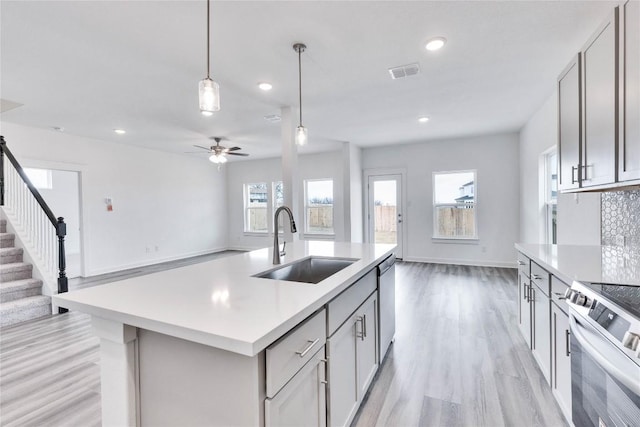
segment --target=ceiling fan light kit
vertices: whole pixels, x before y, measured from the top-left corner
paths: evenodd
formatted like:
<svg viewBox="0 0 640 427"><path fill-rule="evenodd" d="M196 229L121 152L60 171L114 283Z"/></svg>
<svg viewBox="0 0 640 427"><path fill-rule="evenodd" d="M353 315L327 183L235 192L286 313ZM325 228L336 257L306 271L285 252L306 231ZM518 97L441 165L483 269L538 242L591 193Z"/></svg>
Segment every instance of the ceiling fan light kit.
<svg viewBox="0 0 640 427"><path fill-rule="evenodd" d="M206 43L207 49L207 77L199 82L199 105L202 116L211 116L215 112L220 111L220 103L219 84L210 78L210 0L207 0L207 39Z"/></svg>
<svg viewBox="0 0 640 427"><path fill-rule="evenodd" d="M301 146L306 145L308 138L308 134L307 129L303 126L302 121L302 93L301 58L301 53L305 51L306 45L302 43L295 43L292 48L298 53L299 77L299 125L296 130L295 139L296 145Z"/></svg>

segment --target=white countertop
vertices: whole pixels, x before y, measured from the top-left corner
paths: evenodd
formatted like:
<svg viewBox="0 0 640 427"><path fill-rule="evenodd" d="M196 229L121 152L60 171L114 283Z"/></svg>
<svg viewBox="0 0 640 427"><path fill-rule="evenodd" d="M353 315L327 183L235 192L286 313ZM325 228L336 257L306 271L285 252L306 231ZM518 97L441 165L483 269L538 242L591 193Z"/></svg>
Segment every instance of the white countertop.
<svg viewBox="0 0 640 427"><path fill-rule="evenodd" d="M585 282L622 284L631 285L640 285L640 250L635 248L611 246L563 245L544 245L517 243L515 247L535 262L570 285L573 280Z"/></svg>
<svg viewBox="0 0 640 427"><path fill-rule="evenodd" d="M53 301L62 307L87 313L94 316L153 331L253 357L342 291L393 252L395 245L367 244L315 241L299 241L287 244L287 255L282 257L282 266L310 255L354 258L358 261L317 284L298 283L251 277L256 274L275 267L272 263L272 249L263 249L72 292L53 296Z"/></svg>

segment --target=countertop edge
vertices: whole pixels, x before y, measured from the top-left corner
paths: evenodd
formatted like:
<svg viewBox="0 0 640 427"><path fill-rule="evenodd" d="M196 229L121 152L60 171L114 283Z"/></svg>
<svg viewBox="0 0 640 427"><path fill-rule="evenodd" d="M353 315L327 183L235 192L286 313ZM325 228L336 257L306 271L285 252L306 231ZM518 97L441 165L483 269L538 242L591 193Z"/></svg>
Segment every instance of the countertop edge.
<svg viewBox="0 0 640 427"><path fill-rule="evenodd" d="M97 306L65 298L64 294L52 295L52 302L61 307L79 311L89 315L118 322L138 328L160 333L242 355L250 357L254 357L278 339L341 293L385 259L396 251L394 246L381 255L373 259L343 282L318 299L252 342L246 340L212 334L204 331L178 326L164 322Z"/></svg>

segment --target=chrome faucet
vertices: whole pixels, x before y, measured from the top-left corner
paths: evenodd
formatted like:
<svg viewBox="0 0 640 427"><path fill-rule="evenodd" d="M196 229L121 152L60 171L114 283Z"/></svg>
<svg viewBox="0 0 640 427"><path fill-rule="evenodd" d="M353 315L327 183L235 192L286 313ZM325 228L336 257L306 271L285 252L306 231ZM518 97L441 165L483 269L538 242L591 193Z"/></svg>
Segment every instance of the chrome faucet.
<svg viewBox="0 0 640 427"><path fill-rule="evenodd" d="M281 211L283 210L288 214L290 222L291 232L296 233L297 231L295 223L292 212L287 206L281 206L275 211L274 218L274 236L273 259L273 264L277 265L281 263L280 257L286 254L285 250L286 242L284 242L282 251L280 251L278 237L278 217Z"/></svg>

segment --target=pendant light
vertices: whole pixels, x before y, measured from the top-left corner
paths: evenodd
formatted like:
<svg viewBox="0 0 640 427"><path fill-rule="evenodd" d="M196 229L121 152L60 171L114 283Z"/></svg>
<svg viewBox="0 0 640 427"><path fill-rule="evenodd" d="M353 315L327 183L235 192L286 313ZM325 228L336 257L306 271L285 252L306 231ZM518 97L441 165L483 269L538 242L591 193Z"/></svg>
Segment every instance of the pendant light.
<svg viewBox="0 0 640 427"><path fill-rule="evenodd" d="M201 113L206 116L211 116L215 112L220 111L220 105L219 84L210 78L210 0L207 0L207 44L206 42L207 50L207 77L199 82L199 105Z"/></svg>
<svg viewBox="0 0 640 427"><path fill-rule="evenodd" d="M305 51L306 45L302 43L297 43L293 45L293 49L298 53L299 73L299 125L296 130L295 141L297 145L301 146L306 145L308 136L307 129L303 126L302 121L302 97L301 64L301 53Z"/></svg>

